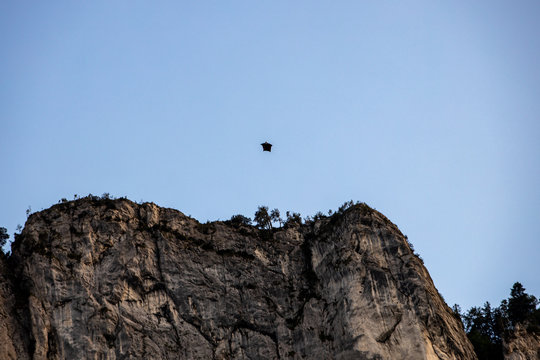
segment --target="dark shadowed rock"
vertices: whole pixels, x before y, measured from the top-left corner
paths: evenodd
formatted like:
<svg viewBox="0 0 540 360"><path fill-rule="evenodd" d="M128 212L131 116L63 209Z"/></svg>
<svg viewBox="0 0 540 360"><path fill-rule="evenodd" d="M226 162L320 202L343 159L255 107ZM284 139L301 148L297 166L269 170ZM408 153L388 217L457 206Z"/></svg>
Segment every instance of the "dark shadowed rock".
<svg viewBox="0 0 540 360"><path fill-rule="evenodd" d="M202 224L176 210L161 208L153 204L137 204L127 200L97 200L87 198L54 206L31 216L13 248L9 264L1 263L0 314L0 352L9 358L63 359L466 359L476 358L459 321L441 298L421 261L413 254L401 232L386 217L364 205L356 205L342 213L306 225L275 230L259 230L250 226L220 222Z"/></svg>

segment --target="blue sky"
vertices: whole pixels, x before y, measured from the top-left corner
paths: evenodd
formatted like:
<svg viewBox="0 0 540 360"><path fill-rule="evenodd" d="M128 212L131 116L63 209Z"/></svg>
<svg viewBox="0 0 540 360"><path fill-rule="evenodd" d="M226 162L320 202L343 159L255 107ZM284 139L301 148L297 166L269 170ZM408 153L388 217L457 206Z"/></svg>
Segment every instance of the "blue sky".
<svg viewBox="0 0 540 360"><path fill-rule="evenodd" d="M202 221L228 218L236 213L252 216L258 205L300 212L304 216L335 208L350 199L366 202L389 217L406 234L422 257L439 291L450 305L457 303L466 308L488 300L495 304L507 297L514 281L522 281L528 292L540 297L539 255L540 225L540 100L540 2L462 1L446 2L420 1L398 2L368 1L237 1L171 2L123 1L3 1L0 5L0 165L0 224L12 234L18 224L24 224L26 208L37 211L55 204L61 197L107 193L175 208ZM259 144L267 140L275 145L272 154L262 152Z"/></svg>

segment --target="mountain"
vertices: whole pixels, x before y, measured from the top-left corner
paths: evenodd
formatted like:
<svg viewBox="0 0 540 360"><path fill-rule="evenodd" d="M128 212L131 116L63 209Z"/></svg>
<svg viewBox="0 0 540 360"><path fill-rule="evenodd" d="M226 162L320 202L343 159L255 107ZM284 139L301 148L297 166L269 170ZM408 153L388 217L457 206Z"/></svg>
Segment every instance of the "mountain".
<svg viewBox="0 0 540 360"><path fill-rule="evenodd" d="M12 246L12 255L0 261L0 354L6 359L382 359L477 359L460 323L442 299L421 260L413 254L404 235L385 216L363 204L357 204L328 217L323 217L305 224L265 230L240 223L220 221L202 224L176 210L159 207L151 203L138 204L125 199L116 200L89 197L59 204L30 216L23 230Z"/></svg>

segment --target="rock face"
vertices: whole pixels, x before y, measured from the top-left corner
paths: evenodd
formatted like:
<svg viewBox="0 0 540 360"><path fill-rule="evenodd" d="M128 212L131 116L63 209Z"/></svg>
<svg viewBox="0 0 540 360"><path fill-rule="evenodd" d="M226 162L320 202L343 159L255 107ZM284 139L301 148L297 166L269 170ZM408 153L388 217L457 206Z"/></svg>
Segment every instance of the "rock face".
<svg viewBox="0 0 540 360"><path fill-rule="evenodd" d="M526 328L519 324L518 324L509 340L503 342L504 348L504 358L507 360L536 360L540 359L540 337L538 334L527 332Z"/></svg>
<svg viewBox="0 0 540 360"><path fill-rule="evenodd" d="M127 200L85 199L56 205L47 210L31 215L22 233L13 245L9 264L1 263L0 314L0 353L7 359L397 359L477 359L460 323L438 293L426 269L410 249L404 236L386 217L365 205L356 205L334 216L286 229L260 230L250 226L219 222L203 224L175 210L162 208L148 203L140 205Z"/></svg>
<svg viewBox="0 0 540 360"><path fill-rule="evenodd" d="M9 271L4 258L0 253L0 359L14 359L28 359L28 343L29 337L24 335L26 329L21 325L29 323L26 321L19 321L19 319L26 319L25 313L17 314L19 308L17 302L16 291L9 275Z"/></svg>

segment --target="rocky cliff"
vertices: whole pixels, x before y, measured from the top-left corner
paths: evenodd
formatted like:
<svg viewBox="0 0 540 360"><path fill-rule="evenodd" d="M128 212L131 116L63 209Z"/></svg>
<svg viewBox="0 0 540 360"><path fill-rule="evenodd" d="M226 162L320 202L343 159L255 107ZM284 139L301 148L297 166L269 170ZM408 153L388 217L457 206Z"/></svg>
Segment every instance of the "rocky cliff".
<svg viewBox="0 0 540 360"><path fill-rule="evenodd" d="M505 360L536 360L540 359L540 336L536 333L527 331L525 326L518 324L508 339L503 340L504 352L504 356Z"/></svg>
<svg viewBox="0 0 540 360"><path fill-rule="evenodd" d="M10 261L0 261L0 353L3 359L372 359L475 359L474 351L459 322L440 296L423 264L412 252L400 230L381 214L365 205L356 205L340 213L304 225L272 230L260 230L250 226L220 222L202 224L178 211L147 203L140 205L130 201L87 198L58 205L30 216L22 233L13 245Z"/></svg>

